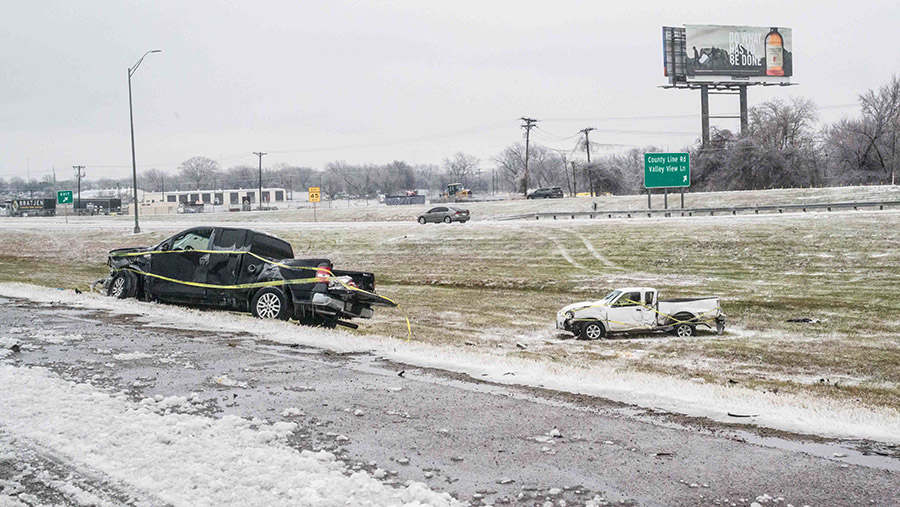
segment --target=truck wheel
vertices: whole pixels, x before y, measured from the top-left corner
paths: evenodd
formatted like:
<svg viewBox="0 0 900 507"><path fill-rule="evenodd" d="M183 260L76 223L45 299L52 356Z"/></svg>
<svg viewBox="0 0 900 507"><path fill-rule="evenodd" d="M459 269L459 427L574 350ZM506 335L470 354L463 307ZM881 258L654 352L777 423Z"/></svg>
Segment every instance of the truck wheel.
<svg viewBox="0 0 900 507"><path fill-rule="evenodd" d="M674 334L679 337L690 337L695 335L696 330L694 326L686 323L676 324L674 331Z"/></svg>
<svg viewBox="0 0 900 507"><path fill-rule="evenodd" d="M291 313L289 307L287 298L282 290L276 287L267 287L257 292L252 299L251 304L251 312L254 317L265 319L270 319L289 320Z"/></svg>
<svg viewBox="0 0 900 507"><path fill-rule="evenodd" d="M419 217L418 220L419 223L424 225L425 223L426 225L426 218L424 217Z"/></svg>
<svg viewBox="0 0 900 507"><path fill-rule="evenodd" d="M447 216L448 217L444 217L443 221L448 224L450 224L452 221L451 217Z"/></svg>
<svg viewBox="0 0 900 507"><path fill-rule="evenodd" d="M107 295L113 297L120 299L127 299L135 296L137 291L137 278L135 274L129 271L119 271L113 278L107 291Z"/></svg>
<svg viewBox="0 0 900 507"><path fill-rule="evenodd" d="M604 326L598 322L587 322L581 327L580 337L585 340L595 340L603 338L606 336L606 331Z"/></svg>

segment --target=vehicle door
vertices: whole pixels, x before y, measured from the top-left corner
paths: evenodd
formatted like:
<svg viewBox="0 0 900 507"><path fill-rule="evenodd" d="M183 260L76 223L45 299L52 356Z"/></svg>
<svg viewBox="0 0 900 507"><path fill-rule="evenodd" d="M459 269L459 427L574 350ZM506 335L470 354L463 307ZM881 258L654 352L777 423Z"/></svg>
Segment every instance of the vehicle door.
<svg viewBox="0 0 900 507"><path fill-rule="evenodd" d="M643 294L642 321L645 326L654 327L657 325L657 316L658 314L655 310L657 309L656 304L657 292L654 290L646 290Z"/></svg>
<svg viewBox="0 0 900 507"><path fill-rule="evenodd" d="M618 299L613 302L607 313L608 324L610 331L625 331L643 327L643 308L640 303L641 301L641 292L635 291L621 294Z"/></svg>
<svg viewBox="0 0 900 507"><path fill-rule="evenodd" d="M244 254L250 248L246 243L247 230L241 229L234 229L218 228L213 231L212 244L212 253L206 254L208 258L206 281L210 285L220 286L221 288L207 287L207 298L211 305L228 306L233 305L238 294L235 288L226 288L237 285Z"/></svg>
<svg viewBox="0 0 900 507"><path fill-rule="evenodd" d="M446 207L435 207L427 212L426 217L426 221L431 222L438 222L442 221L448 210Z"/></svg>
<svg viewBox="0 0 900 507"><path fill-rule="evenodd" d="M204 251L209 250L212 228L195 228L181 233L161 244L161 251L151 254L150 265L150 274L155 275L151 290L151 294L162 299L179 302L196 303L205 303L206 288L192 285L190 283L205 284L209 257Z"/></svg>
<svg viewBox="0 0 900 507"><path fill-rule="evenodd" d="M260 281L260 274L275 261L293 258L293 252L290 244L278 238L262 233L249 231L244 243L245 248L249 253L243 254L237 279L237 284L255 283ZM290 276L300 278L315 277L315 271L309 270L298 270Z"/></svg>

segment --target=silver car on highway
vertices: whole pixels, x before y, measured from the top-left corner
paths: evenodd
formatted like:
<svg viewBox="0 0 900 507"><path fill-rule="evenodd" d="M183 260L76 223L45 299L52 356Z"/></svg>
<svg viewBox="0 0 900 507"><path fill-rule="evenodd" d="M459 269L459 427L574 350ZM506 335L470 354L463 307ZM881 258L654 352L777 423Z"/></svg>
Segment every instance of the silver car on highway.
<svg viewBox="0 0 900 507"><path fill-rule="evenodd" d="M468 210L464 209L447 206L437 206L427 211L418 217L418 223L423 224L430 222L438 223L439 222L450 223L455 222L466 223L470 218L470 214Z"/></svg>

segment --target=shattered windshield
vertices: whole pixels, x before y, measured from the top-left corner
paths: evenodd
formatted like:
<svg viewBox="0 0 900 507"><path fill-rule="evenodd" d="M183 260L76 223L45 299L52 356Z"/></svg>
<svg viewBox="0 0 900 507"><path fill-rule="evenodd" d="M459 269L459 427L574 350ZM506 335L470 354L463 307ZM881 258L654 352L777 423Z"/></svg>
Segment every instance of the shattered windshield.
<svg viewBox="0 0 900 507"><path fill-rule="evenodd" d="M621 294L621 291L617 290L614 290L606 296L601 300L601 304L609 302L613 300Z"/></svg>

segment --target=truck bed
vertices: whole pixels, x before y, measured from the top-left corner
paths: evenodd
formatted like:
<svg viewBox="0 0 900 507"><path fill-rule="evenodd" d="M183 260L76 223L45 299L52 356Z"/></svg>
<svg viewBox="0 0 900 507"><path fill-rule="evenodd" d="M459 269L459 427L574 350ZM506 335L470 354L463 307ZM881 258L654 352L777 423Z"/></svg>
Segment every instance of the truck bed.
<svg viewBox="0 0 900 507"><path fill-rule="evenodd" d="M709 297L687 298L666 299L664 300L659 300L659 302L664 303L673 303L688 302L704 300L709 299L717 299L717 296L711 296Z"/></svg>

